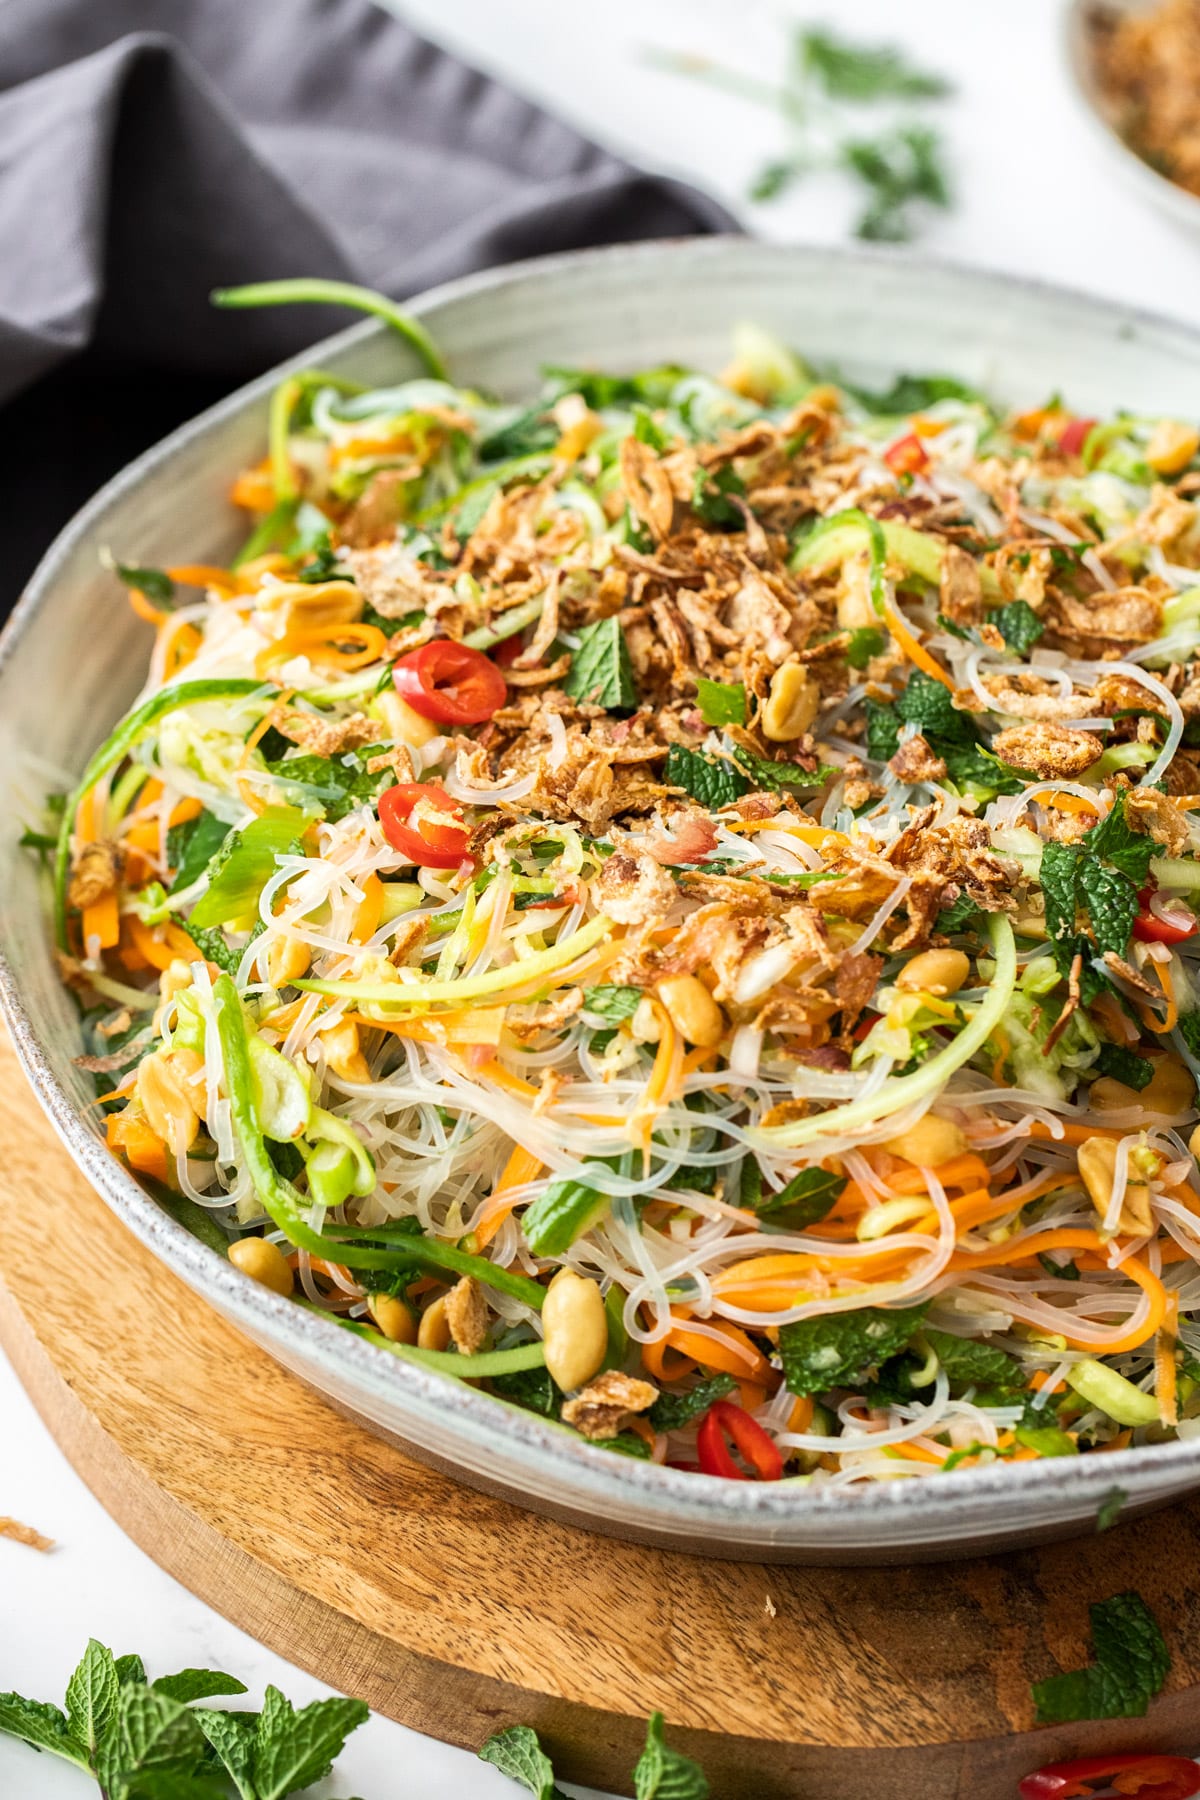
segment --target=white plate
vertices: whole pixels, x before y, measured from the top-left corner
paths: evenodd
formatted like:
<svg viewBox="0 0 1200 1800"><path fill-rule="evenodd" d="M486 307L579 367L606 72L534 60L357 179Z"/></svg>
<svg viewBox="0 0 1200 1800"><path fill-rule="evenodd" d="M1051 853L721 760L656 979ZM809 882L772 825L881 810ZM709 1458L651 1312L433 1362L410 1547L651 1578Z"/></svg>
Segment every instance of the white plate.
<svg viewBox="0 0 1200 1800"><path fill-rule="evenodd" d="M57 980L47 927L46 896L31 857L16 848L22 822L35 816L52 770L76 773L142 684L150 638L98 561L104 545L141 564L223 560L241 528L226 497L232 473L263 453L266 398L280 370L242 390L147 453L101 492L54 543L0 642L0 762L7 794L0 816L0 996L26 1071L67 1148L109 1204L178 1275L307 1382L426 1459L517 1502L602 1530L722 1556L837 1562L899 1561L966 1554L1088 1529L1105 1495L1118 1484L1136 1505L1156 1504L1200 1484L1200 1442L893 1481L852 1493L708 1479L612 1455L528 1413L393 1358L254 1284L168 1219L103 1147L88 1112L91 1084L71 1063L80 1043L74 1005ZM1180 326L1056 289L869 252L846 253L767 245L732 238L620 247L532 262L453 283L416 303L457 377L515 398L533 392L545 361L630 369L672 359L716 370L728 360L731 325L753 318L815 361L873 381L902 370L949 372L1013 401L1034 404L1059 389L1080 412L1102 414L1121 404L1200 417L1200 335ZM293 367L318 364L376 384L414 372L407 351L381 327L367 324L326 342Z"/></svg>

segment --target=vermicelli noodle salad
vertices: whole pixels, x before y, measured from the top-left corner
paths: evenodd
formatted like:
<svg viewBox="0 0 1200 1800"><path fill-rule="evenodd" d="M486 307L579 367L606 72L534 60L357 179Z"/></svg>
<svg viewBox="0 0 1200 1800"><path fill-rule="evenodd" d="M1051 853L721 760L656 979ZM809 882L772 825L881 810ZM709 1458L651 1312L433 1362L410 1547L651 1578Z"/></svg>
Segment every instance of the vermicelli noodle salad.
<svg viewBox="0 0 1200 1800"><path fill-rule="evenodd" d="M33 841L56 867L60 966L78 996L106 1141L174 1215L246 1273L391 1354L464 1379L606 1449L725 1479L796 1480L826 1488L1116 1449L1200 1431L1200 1180L1191 1147L1200 1061L1200 433L1190 422L1131 413L1096 421L1057 397L1012 414L953 379L907 376L875 393L741 326L725 371L546 369L541 392L512 405L454 384L420 330L371 299L416 344L430 372L374 391L316 369L287 378L272 397L266 460L229 476L250 537L230 567L144 568L138 544L113 544L111 565L155 635L144 693ZM318 292L295 284L225 296L245 305Z"/></svg>

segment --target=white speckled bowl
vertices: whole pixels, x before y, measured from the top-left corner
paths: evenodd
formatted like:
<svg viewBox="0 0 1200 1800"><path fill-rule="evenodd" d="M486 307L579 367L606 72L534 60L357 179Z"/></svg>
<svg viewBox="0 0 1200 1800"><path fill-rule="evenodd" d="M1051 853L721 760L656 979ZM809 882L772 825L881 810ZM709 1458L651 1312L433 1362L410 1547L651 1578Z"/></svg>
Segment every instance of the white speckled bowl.
<svg viewBox="0 0 1200 1800"><path fill-rule="evenodd" d="M263 450L266 396L278 372L243 389L139 459L81 511L48 552L0 642L0 762L7 792L0 813L0 997L29 1079L65 1145L111 1207L187 1283L304 1380L423 1458L522 1504L598 1529L718 1556L841 1563L944 1558L1087 1530L1105 1494L1118 1483L1135 1507L1159 1504L1200 1484L1200 1442L887 1483L856 1494L811 1492L802 1486L721 1482L618 1457L479 1392L396 1360L255 1285L169 1220L104 1148L84 1108L92 1089L71 1062L80 1045L73 1004L57 982L35 861L16 848L22 820L33 816L53 768L77 773L141 683L149 639L97 557L109 543L140 563L223 559L239 535L226 494L231 473ZM1032 403L1060 388L1081 411L1101 413L1122 403L1200 417L1200 333L1073 294L921 262L721 239L624 247L547 259L463 280L428 295L413 307L434 331L456 376L514 397L531 391L544 361L630 368L673 358L718 370L727 358L732 323L753 318L823 363L874 379L902 369L949 371L1005 397ZM302 359L373 382L412 371L407 351L381 328L367 324L331 340Z"/></svg>
<svg viewBox="0 0 1200 1800"><path fill-rule="evenodd" d="M1097 9L1096 0L1068 0L1063 14L1062 29L1066 63L1075 96L1113 170L1128 187L1193 234L1200 232L1200 197L1182 187L1148 163L1126 142L1117 126L1113 105L1098 82L1090 40L1089 21ZM1136 13L1149 11L1155 0L1104 0L1104 9L1111 13Z"/></svg>

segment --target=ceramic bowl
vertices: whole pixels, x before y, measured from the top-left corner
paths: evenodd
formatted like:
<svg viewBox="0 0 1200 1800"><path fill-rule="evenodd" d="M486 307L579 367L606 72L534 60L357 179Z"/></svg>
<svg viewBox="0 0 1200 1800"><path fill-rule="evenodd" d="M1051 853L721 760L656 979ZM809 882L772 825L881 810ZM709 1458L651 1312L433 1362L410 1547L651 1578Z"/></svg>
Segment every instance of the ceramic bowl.
<svg viewBox="0 0 1200 1800"><path fill-rule="evenodd" d="M1179 1442L1100 1456L991 1467L831 1494L792 1484L734 1484L621 1458L480 1392L401 1362L257 1286L171 1221L105 1149L85 1108L93 1092L71 1060L81 1047L73 1004L56 979L42 878L16 838L50 783L76 772L134 696L145 671L149 635L98 558L108 544L140 563L223 560L240 534L227 494L232 472L263 453L266 397L282 371L275 370L172 435L113 480L71 523L48 552L0 642L0 767L6 792L0 819L0 997L27 1075L65 1145L110 1206L175 1273L275 1357L341 1407L425 1460L513 1501L594 1529L717 1556L841 1563L944 1558L1084 1531L1115 1484L1138 1506L1157 1504L1200 1484L1200 1442ZM717 370L727 361L731 325L753 318L821 364L876 383L902 369L947 371L1017 403L1060 389L1079 412L1102 414L1122 403L1200 417L1200 333L1064 291L885 255L771 246L731 238L613 248L531 262L452 283L414 303L459 378L513 398L533 391L543 362L631 368L674 359ZM370 324L331 339L302 359L374 384L415 372L403 345Z"/></svg>
<svg viewBox="0 0 1200 1800"><path fill-rule="evenodd" d="M1068 0L1063 15L1064 46L1068 72L1077 100L1113 170L1134 191L1187 230L1200 234L1200 198L1168 178L1140 156L1121 136L1112 102L1098 82L1092 48L1089 21L1099 9L1099 0ZM1154 0L1102 0L1103 10L1111 14L1147 12Z"/></svg>

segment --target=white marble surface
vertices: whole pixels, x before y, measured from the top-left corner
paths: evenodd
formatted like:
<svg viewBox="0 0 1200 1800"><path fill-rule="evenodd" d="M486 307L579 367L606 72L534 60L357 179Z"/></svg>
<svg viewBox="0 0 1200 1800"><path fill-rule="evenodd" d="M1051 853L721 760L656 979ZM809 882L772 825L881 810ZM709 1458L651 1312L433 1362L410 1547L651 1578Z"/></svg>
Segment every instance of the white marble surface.
<svg viewBox="0 0 1200 1800"><path fill-rule="evenodd" d="M1187 313L1200 271L1200 244L1145 206L1120 182L1071 95L1060 55L1058 0L909 0L840 0L802 10L856 36L899 39L921 60L954 78L957 96L939 109L951 146L959 203L922 237L922 247L936 254L1085 287L1163 311ZM649 45L699 52L768 79L781 65L787 20L802 9L748 0L609 0L599 9L564 0L408 0L402 10L419 25L636 159L706 184L764 235L843 242L852 216L853 195L837 176L813 179L776 207L747 208L740 197L758 164L785 146L779 121L747 104L649 67L641 53ZM253 1642L175 1584L125 1539L70 1470L7 1368L0 1363L0 1511L27 1520L58 1541L47 1557L0 1539L0 1687L56 1700L88 1635L144 1656L153 1673L192 1664L226 1668L246 1682L255 1700L270 1680L299 1702L322 1692L318 1683ZM430 1800L496 1800L516 1790L471 1757L374 1718L356 1736L323 1794L390 1800L401 1792ZM0 1793L7 1800L67 1800L88 1790L72 1770L0 1739Z"/></svg>

